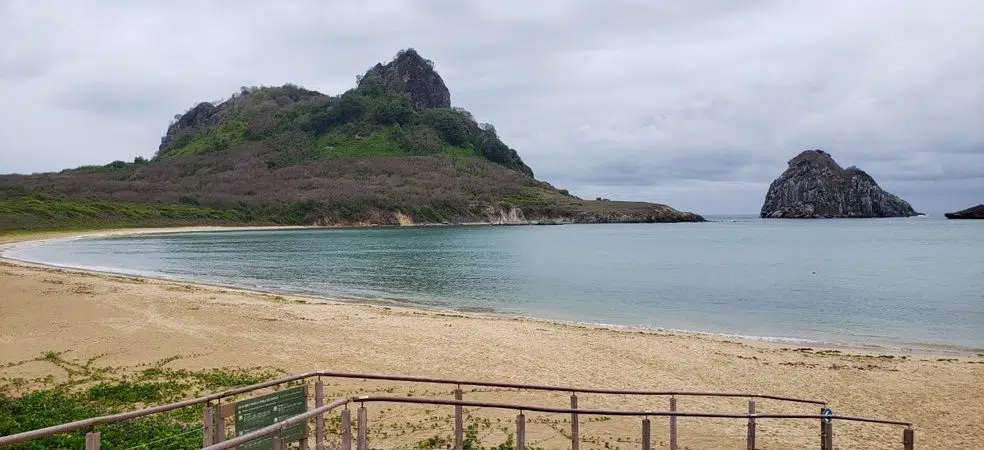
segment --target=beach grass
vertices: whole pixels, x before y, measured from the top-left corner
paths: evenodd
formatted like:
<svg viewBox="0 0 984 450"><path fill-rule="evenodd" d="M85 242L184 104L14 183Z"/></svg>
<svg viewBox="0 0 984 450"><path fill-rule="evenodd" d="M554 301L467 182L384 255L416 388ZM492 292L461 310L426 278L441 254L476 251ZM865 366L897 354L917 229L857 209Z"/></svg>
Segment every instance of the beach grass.
<svg viewBox="0 0 984 450"><path fill-rule="evenodd" d="M65 357L65 352L46 351L36 359L6 363L5 369L31 363L43 363L51 369L48 375L32 379L18 378L0 378L0 435L9 435L69 422L143 408L147 406L168 403L205 393L253 384L273 378L278 372L268 368L218 368L198 370L171 369L165 366L174 358L161 360L144 369L104 366L97 364L102 354L83 361ZM201 430L202 404L136 419L97 427L105 448L125 448L153 442L168 448L197 448L202 441ZM19 449L83 448L86 430L64 433L19 444Z"/></svg>

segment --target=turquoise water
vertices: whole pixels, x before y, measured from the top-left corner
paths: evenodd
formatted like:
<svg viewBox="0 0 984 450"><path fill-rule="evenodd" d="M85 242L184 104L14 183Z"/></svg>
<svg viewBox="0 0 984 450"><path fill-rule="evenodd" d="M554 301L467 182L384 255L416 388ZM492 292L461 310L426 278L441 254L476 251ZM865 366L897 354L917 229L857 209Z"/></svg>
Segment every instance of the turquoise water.
<svg viewBox="0 0 984 450"><path fill-rule="evenodd" d="M627 224L501 227L481 226L418 228L319 229L168 234L50 241L7 249L6 256L58 265L89 268L324 297L400 303L453 310L493 312L559 320L846 344L971 349L984 349L984 221L952 221L928 218L861 220L765 220L742 218L695 224Z"/></svg>

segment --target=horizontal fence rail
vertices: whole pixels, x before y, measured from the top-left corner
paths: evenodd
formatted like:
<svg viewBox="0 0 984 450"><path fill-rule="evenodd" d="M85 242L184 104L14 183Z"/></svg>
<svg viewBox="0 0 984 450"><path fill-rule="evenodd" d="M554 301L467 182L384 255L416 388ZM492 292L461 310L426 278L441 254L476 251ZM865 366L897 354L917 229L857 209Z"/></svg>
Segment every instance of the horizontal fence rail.
<svg viewBox="0 0 984 450"><path fill-rule="evenodd" d="M258 430L242 435L230 440L203 447L203 450L224 450L278 434L290 427L343 406L347 409L349 404L360 404L360 417L365 417L363 404L376 402L475 407L511 410L520 412L517 421L517 443L525 429L524 412L532 412L608 416L632 416L646 418L643 427L643 436L649 437L648 417L677 417L757 420L762 419L791 419L838 420L903 426L907 427L904 434L907 446L912 432L912 422L847 416L808 414L757 414L715 413L672 411L640 411L597 409L580 409L504 403L428 398L418 398L394 396L358 396L339 400ZM360 421L359 432L361 439L365 432L365 423ZM749 434L750 447L753 447L754 434ZM360 443L359 450L365 448ZM522 445L517 445L517 449L521 449Z"/></svg>
<svg viewBox="0 0 984 450"><path fill-rule="evenodd" d="M57 434L87 429L100 425L110 424L174 410L221 400L225 398L287 383L320 377L422 383L439 384L459 387L464 386L487 387L542 391L594 394L645 396L679 396L708 397L754 398L806 404L827 405L825 400L805 399L757 393L636 390L622 390L614 389L496 382L378 374L366 374L324 371L312 371L281 378L173 403L122 413L80 420L7 436L0 436L0 446L24 442Z"/></svg>
<svg viewBox="0 0 984 450"><path fill-rule="evenodd" d="M515 410L548 413L576 413L580 415L649 416L715 418L746 419L752 418L779 419L830 419L904 426L911 427L912 422L847 416L808 414L762 414L716 413L672 411L638 411L599 409L577 409L492 402L471 401L431 398L422 398L391 396L357 396L349 399L349 403L367 403L374 402L407 403L438 405L453 405Z"/></svg>
<svg viewBox="0 0 984 450"><path fill-rule="evenodd" d="M316 372L317 376L336 378L349 378L426 383L450 385L507 388L544 391L595 394L650 396L690 396L756 398L798 403L825 405L829 402L824 400L806 399L755 393L680 391L632 390L605 389L601 388L582 388L566 386L541 385L477 381L469 381L422 377L382 375L356 374L320 371Z"/></svg>

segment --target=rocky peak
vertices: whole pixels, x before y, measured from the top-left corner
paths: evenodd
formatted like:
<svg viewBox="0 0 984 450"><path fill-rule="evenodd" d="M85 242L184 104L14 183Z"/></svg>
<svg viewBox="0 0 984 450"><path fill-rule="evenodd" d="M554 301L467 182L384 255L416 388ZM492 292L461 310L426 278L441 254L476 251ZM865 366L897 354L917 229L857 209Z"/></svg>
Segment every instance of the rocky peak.
<svg viewBox="0 0 984 450"><path fill-rule="evenodd" d="M201 126L205 124L218 108L211 103L207 102L201 102L186 113L180 116L174 125L178 128L183 128Z"/></svg>
<svg viewBox="0 0 984 450"><path fill-rule="evenodd" d="M836 163L830 154L821 150L806 150L789 161L787 170L771 184L760 214L764 218L900 217L918 215L907 202L881 189L872 177L864 171L854 166L844 169Z"/></svg>
<svg viewBox="0 0 984 450"><path fill-rule="evenodd" d="M366 73L359 81L360 88L371 82L381 82L386 88L409 93L413 106L419 110L431 108L446 108L451 106L450 93L441 76L434 70L432 62L421 57L414 49L410 48L400 51L392 61L384 65L378 64L370 69Z"/></svg>
<svg viewBox="0 0 984 450"><path fill-rule="evenodd" d="M789 168L795 168L799 171L820 171L832 173L841 173L844 169L836 163L830 154L822 150L815 149L813 150L806 150L802 152L795 157L788 161Z"/></svg>
<svg viewBox="0 0 984 450"><path fill-rule="evenodd" d="M175 121L169 126L166 134L161 140L159 151L163 150L175 137L180 131L206 126L219 108L208 102L201 102L182 115L175 116Z"/></svg>

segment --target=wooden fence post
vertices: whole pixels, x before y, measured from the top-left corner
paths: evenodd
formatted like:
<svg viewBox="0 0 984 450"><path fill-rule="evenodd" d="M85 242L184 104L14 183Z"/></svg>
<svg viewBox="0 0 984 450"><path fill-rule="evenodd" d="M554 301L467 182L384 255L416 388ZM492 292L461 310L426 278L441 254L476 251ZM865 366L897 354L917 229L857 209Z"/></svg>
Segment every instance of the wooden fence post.
<svg viewBox="0 0 984 450"><path fill-rule="evenodd" d="M579 450L579 415L574 411L571 415L571 446L572 450ZM577 398L576 393L572 393L570 401L571 409L577 410L578 406L578 402Z"/></svg>
<svg viewBox="0 0 984 450"><path fill-rule="evenodd" d="M203 447L212 445L214 442L214 426L215 422L214 415L214 410L210 405L203 408Z"/></svg>
<svg viewBox="0 0 984 450"><path fill-rule="evenodd" d="M463 409L461 405L455 405L454 410L454 418L455 422L454 424L455 450L463 450L464 431L463 424ZM461 401L463 397L463 393L459 385L454 391L454 396L455 400Z"/></svg>
<svg viewBox="0 0 984 450"><path fill-rule="evenodd" d="M224 441L226 436L225 419L226 415L223 414L224 410L231 406L234 408L234 404L224 404L219 403L216 406L213 413L214 425L213 443L220 443ZM231 414L229 415L234 415L234 410Z"/></svg>
<svg viewBox="0 0 984 450"><path fill-rule="evenodd" d="M833 450L832 420L824 418L821 421L821 450ZM821 415L832 415L832 411L825 406L821 411Z"/></svg>
<svg viewBox="0 0 984 450"><path fill-rule="evenodd" d="M642 450L651 450L651 423L648 417L642 420Z"/></svg>
<svg viewBox="0 0 984 450"><path fill-rule="evenodd" d="M521 413L517 415L516 422L516 450L525 450L525 430L526 420L524 415L521 411Z"/></svg>
<svg viewBox="0 0 984 450"><path fill-rule="evenodd" d="M100 432L96 431L92 431L85 435L85 450L100 450L101 441Z"/></svg>
<svg viewBox="0 0 984 450"><path fill-rule="evenodd" d="M303 424L303 431L301 439L298 442L298 450L308 450L308 437L309 428L306 420ZM302 392L303 398L304 412L308 411L308 398L310 390L309 385L306 380L302 380ZM285 440L285 446L287 443Z"/></svg>
<svg viewBox="0 0 984 450"><path fill-rule="evenodd" d="M316 432L315 440L316 450L325 450L324 435L324 414L319 414L315 416L315 434ZM324 385L320 378L318 378L315 384L315 408L319 408L323 406L324 402Z"/></svg>
<svg viewBox="0 0 984 450"><path fill-rule="evenodd" d="M341 411L341 446L342 450L352 450L351 422L350 411L347 406Z"/></svg>
<svg viewBox="0 0 984 450"><path fill-rule="evenodd" d="M669 449L672 450L677 450L677 416L670 416L669 420L670 424ZM676 412L677 410L676 398L672 396L670 398L670 412Z"/></svg>
<svg viewBox="0 0 984 450"><path fill-rule="evenodd" d="M827 431L825 419L820 418L820 450L828 450L826 437ZM824 413L822 409L821 414Z"/></svg>
<svg viewBox="0 0 984 450"><path fill-rule="evenodd" d="M754 417L749 417L748 423L747 438L747 450L755 450L755 443L756 425ZM748 412L750 415L754 415L756 410L754 398L748 401Z"/></svg>
<svg viewBox="0 0 984 450"><path fill-rule="evenodd" d="M357 450L368 450L367 435L367 411L363 404L358 410L357 415L358 427Z"/></svg>
<svg viewBox="0 0 984 450"><path fill-rule="evenodd" d="M904 431L903 438L904 450L914 450L914 431L912 427L907 427Z"/></svg>

